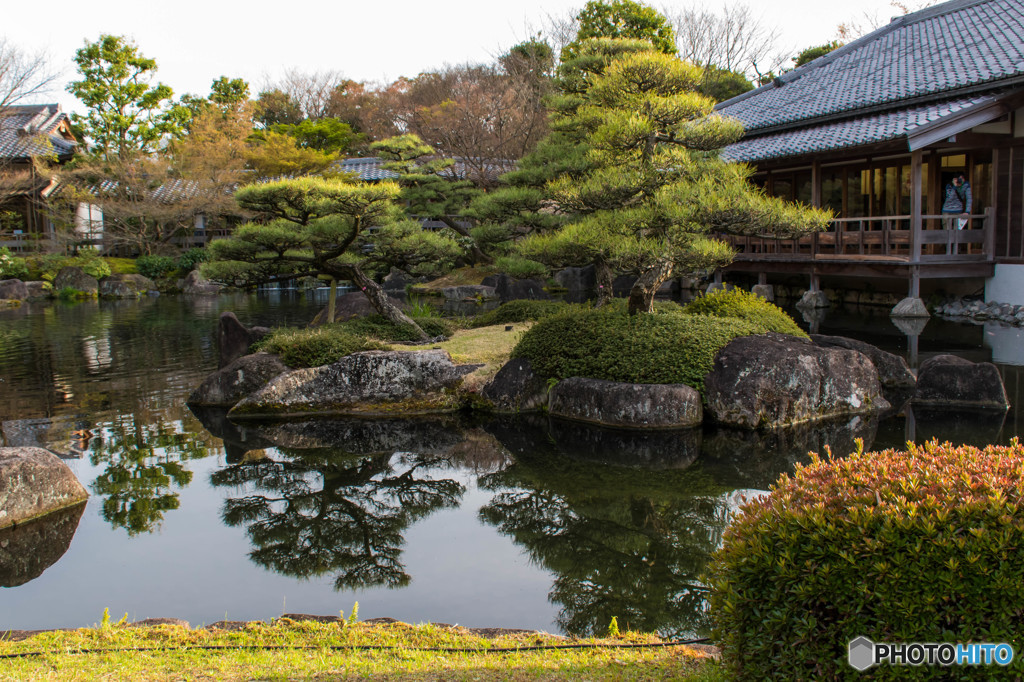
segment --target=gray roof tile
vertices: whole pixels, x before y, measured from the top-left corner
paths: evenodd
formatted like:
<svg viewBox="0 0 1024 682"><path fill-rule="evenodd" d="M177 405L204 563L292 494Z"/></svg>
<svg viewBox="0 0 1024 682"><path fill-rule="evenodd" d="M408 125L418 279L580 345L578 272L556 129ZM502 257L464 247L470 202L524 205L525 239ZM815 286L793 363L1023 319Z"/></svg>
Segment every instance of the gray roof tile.
<svg viewBox="0 0 1024 682"><path fill-rule="evenodd" d="M62 156L73 154L78 144L57 134L59 126L67 120L67 115L60 111L59 105L11 106L0 112L0 159L26 159L33 156L40 156L52 153Z"/></svg>
<svg viewBox="0 0 1024 682"><path fill-rule="evenodd" d="M992 103L994 99L988 95L934 103L810 127L798 128L777 133L747 138L725 148L722 153L723 158L733 161L753 162L776 158L842 149L889 141L912 134L924 126L932 124L950 115L959 113L967 109Z"/></svg>
<svg viewBox="0 0 1024 682"><path fill-rule="evenodd" d="M779 81L719 104L718 112L741 120L750 136L762 129L797 124L801 121L850 114L863 109L898 105L902 101L923 97L931 99L949 98L954 90L987 84L998 87L1001 81L1024 76L1024 4L1019 0L954 0L903 17L804 66L782 75Z"/></svg>

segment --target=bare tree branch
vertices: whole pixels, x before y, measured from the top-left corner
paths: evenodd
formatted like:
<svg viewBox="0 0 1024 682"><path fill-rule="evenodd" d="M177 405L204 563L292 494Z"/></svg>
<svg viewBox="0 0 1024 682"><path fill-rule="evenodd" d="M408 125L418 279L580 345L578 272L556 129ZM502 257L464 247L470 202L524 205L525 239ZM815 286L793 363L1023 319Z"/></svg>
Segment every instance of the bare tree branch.
<svg viewBox="0 0 1024 682"><path fill-rule="evenodd" d="M51 68L46 52L30 53L14 44L7 37L0 37L0 111L25 100L48 93L60 77L62 72Z"/></svg>

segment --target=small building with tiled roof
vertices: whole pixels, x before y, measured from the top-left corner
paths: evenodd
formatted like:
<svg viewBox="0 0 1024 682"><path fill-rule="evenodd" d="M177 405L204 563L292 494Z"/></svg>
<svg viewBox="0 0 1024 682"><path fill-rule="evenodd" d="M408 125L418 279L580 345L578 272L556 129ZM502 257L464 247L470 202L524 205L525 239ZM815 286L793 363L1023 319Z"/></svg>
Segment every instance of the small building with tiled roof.
<svg viewBox="0 0 1024 682"><path fill-rule="evenodd" d="M61 163L72 159L78 144L71 130L69 118L56 103L39 105L10 106L0 109L0 219L0 246L9 242L15 246L30 235L50 235L52 228L42 209L42 204L55 187L51 180L39 175L33 163L33 158L48 157Z"/></svg>
<svg viewBox="0 0 1024 682"><path fill-rule="evenodd" d="M1018 0L954 0L904 16L754 90L719 104L716 111L744 123L745 136L723 150L723 157L755 166L755 181L771 195L831 209L837 216L829 231L795 240L732 238L738 256L729 270L757 273L764 282L768 273L809 273L812 290L822 277L906 279L911 297L919 297L921 284L935 291L955 289L954 282L985 282L987 299L1024 305L1024 4ZM952 218L948 192L962 173L972 189L957 194L964 208Z"/></svg>

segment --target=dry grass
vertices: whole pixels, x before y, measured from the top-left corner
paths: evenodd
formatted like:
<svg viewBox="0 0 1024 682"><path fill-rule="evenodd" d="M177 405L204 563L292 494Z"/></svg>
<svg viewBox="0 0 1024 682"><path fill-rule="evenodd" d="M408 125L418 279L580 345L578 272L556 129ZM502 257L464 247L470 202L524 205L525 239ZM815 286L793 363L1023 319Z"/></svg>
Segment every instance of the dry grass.
<svg viewBox="0 0 1024 682"><path fill-rule="evenodd" d="M712 682L723 679L721 669L704 650L686 647L646 648L610 648L616 644L655 643L656 636L628 633L614 639L586 640L598 648L494 652L490 649L566 644L566 639L537 633L507 635L489 639L462 628L435 625L319 623L282 619L270 624L250 623L238 630L198 629L169 625L141 629L118 625L41 634L20 642L0 642L0 655L42 651L42 656L0 659L0 680L239 680L248 679L331 680L357 677L384 680L577 680L687 680ZM467 649L459 652L427 651L437 647Z"/></svg>
<svg viewBox="0 0 1024 682"><path fill-rule="evenodd" d="M472 392L479 390L507 361L513 348L521 336L533 324L533 322L515 323L512 331L505 331L506 324L456 331L448 341L435 344L431 347L444 349L449 353L456 364L482 364L483 366L466 376L463 385L463 389ZM408 349L408 347L395 345L394 349Z"/></svg>

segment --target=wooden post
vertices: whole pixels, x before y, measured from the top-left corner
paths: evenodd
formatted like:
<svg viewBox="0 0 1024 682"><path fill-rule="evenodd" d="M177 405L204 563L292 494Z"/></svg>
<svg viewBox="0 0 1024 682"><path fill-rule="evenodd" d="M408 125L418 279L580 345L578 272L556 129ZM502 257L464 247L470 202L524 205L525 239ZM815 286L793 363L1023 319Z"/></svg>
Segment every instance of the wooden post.
<svg viewBox="0 0 1024 682"><path fill-rule="evenodd" d="M912 263L920 263L921 249L921 233L923 228L922 213L922 169L923 153L920 149L912 152L911 174L912 178L912 185L911 192L912 196L911 213L910 248L910 259Z"/></svg>
<svg viewBox="0 0 1024 682"><path fill-rule="evenodd" d="M766 272L762 271L758 273L758 285L767 285L767 276Z"/></svg>
<svg viewBox="0 0 1024 682"><path fill-rule="evenodd" d="M821 164L819 160L815 160L812 165L812 187L811 202L813 207L821 208L822 186L822 181Z"/></svg>
<svg viewBox="0 0 1024 682"><path fill-rule="evenodd" d="M816 292L820 290L820 279L818 273L812 272L810 276L810 290Z"/></svg>
<svg viewBox="0 0 1024 682"><path fill-rule="evenodd" d="M919 273L920 266L914 264L910 269L910 282L909 286L908 297L913 298L920 298L920 271Z"/></svg>

